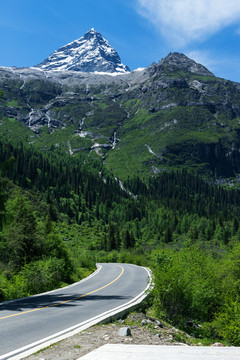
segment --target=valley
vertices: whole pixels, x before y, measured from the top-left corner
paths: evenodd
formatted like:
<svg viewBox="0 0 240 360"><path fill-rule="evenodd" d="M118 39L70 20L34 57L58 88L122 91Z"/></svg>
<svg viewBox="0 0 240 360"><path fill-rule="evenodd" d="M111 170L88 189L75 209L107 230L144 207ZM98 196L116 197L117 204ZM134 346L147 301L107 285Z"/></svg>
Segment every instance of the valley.
<svg viewBox="0 0 240 360"><path fill-rule="evenodd" d="M95 270L96 262L132 263L152 268L155 279L155 288L147 305L156 316L189 333L194 333L196 338L207 344L217 339L225 344L239 345L239 306L240 198L239 185L240 163L240 84L216 77L209 70L182 54L175 52L146 68L133 71L121 63L120 57L93 28L83 37L59 49L39 65L28 68L0 68L0 295L1 301L20 298L76 282Z"/></svg>

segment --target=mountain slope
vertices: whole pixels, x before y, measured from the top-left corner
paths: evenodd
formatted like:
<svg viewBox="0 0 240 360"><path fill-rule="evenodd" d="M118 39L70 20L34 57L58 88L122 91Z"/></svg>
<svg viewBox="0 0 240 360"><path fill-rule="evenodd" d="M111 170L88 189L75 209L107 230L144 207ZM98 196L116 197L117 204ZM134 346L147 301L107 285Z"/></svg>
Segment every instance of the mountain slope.
<svg viewBox="0 0 240 360"><path fill-rule="evenodd" d="M0 117L6 119L0 127L1 136L8 136L6 130L14 127L14 119L26 125L34 131L28 141L45 150L62 147L73 156L80 152L93 157L98 156L109 169L118 177L123 179L136 174L142 177L158 173L165 169L187 168L191 171L198 172L212 178L239 176L240 169L240 84L218 78L204 67L182 54L171 53L157 64L153 63L148 68L114 76L104 74L63 71L40 71L36 69L13 69L0 68L0 90L5 91L0 103Z"/></svg>
<svg viewBox="0 0 240 360"><path fill-rule="evenodd" d="M206 76L214 76L209 70L202 65L197 63L193 60L189 58L185 55L181 53L176 52L172 53L171 53L160 61L158 65L163 69L173 72L179 70L185 71L190 73L195 74Z"/></svg>
<svg viewBox="0 0 240 360"><path fill-rule="evenodd" d="M34 67L44 70L68 70L86 72L96 72L123 73L130 71L128 67L122 64L118 53L109 45L108 41L103 38L101 34L92 29L82 37L64 46L57 50L41 63Z"/></svg>

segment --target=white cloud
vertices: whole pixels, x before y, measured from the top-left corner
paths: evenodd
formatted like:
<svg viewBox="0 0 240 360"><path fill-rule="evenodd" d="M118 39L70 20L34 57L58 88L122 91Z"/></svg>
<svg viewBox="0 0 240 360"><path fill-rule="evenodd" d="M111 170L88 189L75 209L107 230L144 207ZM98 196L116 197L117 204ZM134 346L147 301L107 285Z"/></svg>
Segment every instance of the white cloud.
<svg viewBox="0 0 240 360"><path fill-rule="evenodd" d="M141 15L145 17L153 23L160 29L164 36L172 40L177 45L182 46L196 40L202 40L223 28L240 20L240 0L154 0L137 0L138 4L138 10Z"/></svg>
<svg viewBox="0 0 240 360"><path fill-rule="evenodd" d="M214 68L216 64L216 58L211 56L211 55L208 51L204 51L195 50L188 52L187 51L186 55L198 63L203 65L210 70L213 71Z"/></svg>
<svg viewBox="0 0 240 360"><path fill-rule="evenodd" d="M209 51L194 50L186 53L186 55L190 58L203 65L209 70L216 76L231 80L240 82L239 63L239 58L231 53L223 55L218 53L213 53Z"/></svg>

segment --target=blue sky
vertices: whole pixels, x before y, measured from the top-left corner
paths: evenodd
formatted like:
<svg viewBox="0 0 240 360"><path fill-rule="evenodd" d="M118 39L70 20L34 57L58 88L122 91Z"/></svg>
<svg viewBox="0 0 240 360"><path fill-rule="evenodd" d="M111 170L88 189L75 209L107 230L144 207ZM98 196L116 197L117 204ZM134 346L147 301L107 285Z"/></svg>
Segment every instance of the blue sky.
<svg viewBox="0 0 240 360"><path fill-rule="evenodd" d="M204 65L217 76L240 82L240 0L94 0L9 0L1 3L0 24L0 66L31 66L39 63L58 48L80 37L93 27L103 35L118 52L124 64L128 65L133 70L139 67L146 67L153 62L157 62L171 52L177 51L183 53Z"/></svg>

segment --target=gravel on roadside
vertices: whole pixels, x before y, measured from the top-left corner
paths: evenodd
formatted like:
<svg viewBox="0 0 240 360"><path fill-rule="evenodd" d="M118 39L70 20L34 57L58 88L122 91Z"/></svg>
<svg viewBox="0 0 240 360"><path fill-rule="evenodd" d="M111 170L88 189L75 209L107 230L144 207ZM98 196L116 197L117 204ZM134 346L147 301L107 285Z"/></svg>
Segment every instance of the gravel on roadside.
<svg viewBox="0 0 240 360"><path fill-rule="evenodd" d="M172 327L157 320L140 313L129 314L126 320L119 320L115 322L104 325L96 325L80 333L61 341L26 358L28 360L76 360L99 347L108 343L113 344L131 344L154 345L184 345L191 344L191 340L190 336ZM119 329L127 326L130 328L131 334L130 336L122 336L118 335Z"/></svg>

